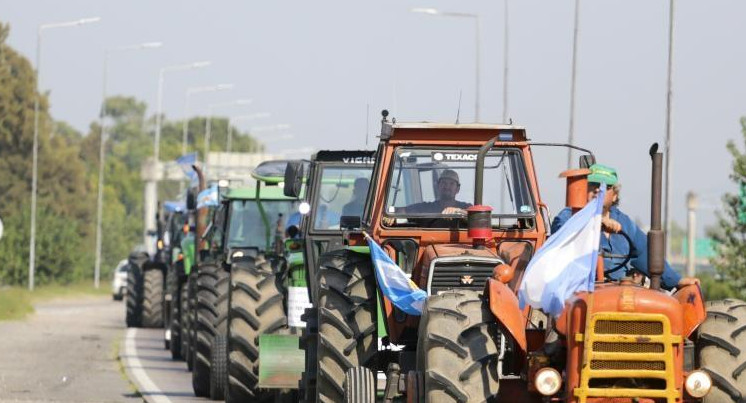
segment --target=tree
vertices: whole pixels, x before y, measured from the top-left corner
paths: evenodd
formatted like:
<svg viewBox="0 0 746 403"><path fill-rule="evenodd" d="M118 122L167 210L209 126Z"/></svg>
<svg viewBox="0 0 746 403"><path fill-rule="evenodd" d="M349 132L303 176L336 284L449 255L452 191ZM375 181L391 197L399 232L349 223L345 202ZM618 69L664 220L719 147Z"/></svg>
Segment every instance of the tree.
<svg viewBox="0 0 746 403"><path fill-rule="evenodd" d="M726 193L723 197L723 211L717 212L718 224L714 229L708 230L708 235L715 241L716 255L711 262L719 274L728 281L732 289L739 290L740 297L746 297L746 244L746 220L742 219L746 210L746 192L739 192L738 194ZM740 151L735 142L731 140L726 146L733 158L732 169L730 179L741 189L746 182L746 154ZM746 118L741 118L741 122L743 138L746 144Z"/></svg>

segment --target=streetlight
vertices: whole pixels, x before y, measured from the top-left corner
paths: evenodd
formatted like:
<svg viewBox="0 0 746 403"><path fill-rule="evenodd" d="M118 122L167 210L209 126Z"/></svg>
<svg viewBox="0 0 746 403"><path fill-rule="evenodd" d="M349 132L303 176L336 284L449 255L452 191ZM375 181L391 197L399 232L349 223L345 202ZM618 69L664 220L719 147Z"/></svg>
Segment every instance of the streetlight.
<svg viewBox="0 0 746 403"><path fill-rule="evenodd" d="M168 66L160 69L159 74L157 101L156 130L154 144L154 159L157 164L159 157L160 139L162 119L162 102L164 79L165 72L191 70L211 66L211 61L201 61L192 63Z"/></svg>
<svg viewBox="0 0 746 403"><path fill-rule="evenodd" d="M30 240L29 263L29 290L34 290L35 252L36 224L37 196L38 168L38 141L39 119L39 100L41 91L40 87L41 69L41 51L42 35L44 30L49 29L75 27L100 21L100 17L93 17L72 21L57 23L43 24L38 27L36 57L36 93L34 107L34 133L32 155L32 183L31 206L31 229Z"/></svg>
<svg viewBox="0 0 746 403"><path fill-rule="evenodd" d="M226 148L226 152L231 152L232 146L233 126L237 121L242 120L251 120L261 118L266 118L271 116L271 114L267 112L262 112L258 113L250 114L248 115L236 116L229 119L228 130L228 134Z"/></svg>
<svg viewBox="0 0 746 403"><path fill-rule="evenodd" d="M671 141L672 88L673 60L674 7L675 3L674 0L669 0L669 21L668 44L667 81L666 113L665 128L666 135L664 151L665 153L665 178L664 201L665 208L664 213L664 229L667 235L670 233L670 200L671 182L670 167L672 158L670 145ZM665 254L666 258L670 260L670 242L665 242L666 249Z"/></svg>
<svg viewBox="0 0 746 403"><path fill-rule="evenodd" d="M107 86L108 62L110 53L128 51L161 48L162 42L148 42L141 44L105 49L104 55L103 76L103 90L101 110L99 120L100 130L99 171L98 185L97 206L96 250L94 277L94 285L97 290L100 285L100 273L102 240L102 211L103 197L105 154L105 144L106 136L105 125Z"/></svg>
<svg viewBox="0 0 746 403"><path fill-rule="evenodd" d="M207 168L207 160L210 147L211 127L211 121L213 109L216 108L237 106L248 105L254 101L250 99L239 99L233 101L222 103L212 104L208 106L208 113L206 121L204 152L205 165Z"/></svg>
<svg viewBox="0 0 746 403"><path fill-rule="evenodd" d="M458 12L444 12L434 8L414 8L409 11L417 13L436 16L440 16L475 19L475 39L476 49L475 54L476 58L475 75L475 121L479 122L480 118L480 36L480 18L477 14Z"/></svg>
<svg viewBox="0 0 746 403"><path fill-rule="evenodd" d="M186 155L187 151L189 115L189 100L191 95L201 93L215 92L233 89L234 85L232 84L219 84L219 85L196 87L192 87L187 89L185 97L184 117L182 145L182 155Z"/></svg>
<svg viewBox="0 0 746 403"><path fill-rule="evenodd" d="M577 49L579 25L579 14L580 0L575 0L575 7L572 54L571 75L570 109L568 141L569 145L574 145L574 130L575 108L576 75L577 53ZM573 152L573 148L568 148L567 169L570 169L572 165Z"/></svg>

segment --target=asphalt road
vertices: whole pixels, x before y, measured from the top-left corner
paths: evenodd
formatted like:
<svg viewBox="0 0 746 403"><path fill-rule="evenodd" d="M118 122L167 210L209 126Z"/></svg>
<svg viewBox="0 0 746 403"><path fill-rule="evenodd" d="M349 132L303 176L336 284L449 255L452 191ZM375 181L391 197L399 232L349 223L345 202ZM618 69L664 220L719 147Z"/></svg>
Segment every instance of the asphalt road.
<svg viewBox="0 0 746 403"><path fill-rule="evenodd" d="M109 296L54 300L37 305L35 314L23 321L0 322L0 402L139 402L143 400L123 373L117 356L124 329L124 307L121 302L113 302Z"/></svg>
<svg viewBox="0 0 746 403"><path fill-rule="evenodd" d="M152 402L163 403L206 402L210 400L194 398L191 386L191 376L183 361L173 361L164 346L162 329L126 329L124 318L124 304L103 296L54 300L37 305L35 314L23 321L0 322L0 402Z"/></svg>

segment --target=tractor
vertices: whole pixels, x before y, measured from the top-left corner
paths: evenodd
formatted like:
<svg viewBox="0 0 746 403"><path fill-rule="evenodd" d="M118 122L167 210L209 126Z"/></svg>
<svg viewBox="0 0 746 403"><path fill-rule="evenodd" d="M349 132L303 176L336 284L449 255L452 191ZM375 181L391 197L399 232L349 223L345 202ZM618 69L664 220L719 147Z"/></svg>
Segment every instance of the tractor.
<svg viewBox="0 0 746 403"><path fill-rule="evenodd" d="M650 232L651 288L646 288L629 281L605 281L601 262L594 291L575 293L557 319L531 307L520 308L516 294L529 261L548 236L549 218L540 196L531 148L542 144L529 142L524 128L513 125L413 123L389 122L385 111L372 181L360 229L348 231L345 248L321 254L317 276L316 397L319 402L368 402L401 399L411 402L557 401L578 402L635 402L740 401L745 390L741 350L746 347L746 335L741 335L746 304L738 301L711 302L708 313L698 286L685 286L671 295L659 290L664 236L660 228L660 169L654 170L653 226ZM370 256L351 247L366 245L368 234L427 296L419 315L406 314L381 292ZM587 200L587 169L566 172L568 206L579 210ZM441 209L448 189L459 204ZM655 167L660 168L660 154L651 151ZM593 161L591 154L581 161Z"/></svg>
<svg viewBox="0 0 746 403"><path fill-rule="evenodd" d="M128 258L130 266L128 270L126 306L126 323L128 327L160 328L164 326L165 312L164 308L165 278L171 255L168 239L160 211L156 216L157 229L154 234L156 238L156 252L152 257L146 251L133 251ZM166 219L180 213L176 204L168 203L166 205L174 209L165 209ZM165 338L165 347L169 349L169 339Z"/></svg>
<svg viewBox="0 0 746 403"><path fill-rule="evenodd" d="M219 182L218 191L219 204L212 214L212 218L201 238L205 243L199 254L200 258L194 274L194 301L190 313L190 338L192 345L192 384L196 395L231 401L239 391L231 390L227 371L236 369L229 364L229 349L233 346L239 353L249 343L255 343L252 339L231 330L256 323L250 319L246 323L244 315L259 315L265 318L274 313L273 303L283 307L283 300L271 300L263 306L267 312L236 310L236 304L244 299L255 295L242 280L252 265L279 267L282 255L286 217L297 209L297 199L284 197L280 184L287 161L269 161L259 165L251 175L257 182L256 187L242 188L228 188L227 183Z"/></svg>
<svg viewBox="0 0 746 403"><path fill-rule="evenodd" d="M307 399L315 394L315 357L316 311L313 307L316 300L315 289L316 271L320 255L328 251L343 248L345 226L350 224L342 220L356 219L359 224L367 194L375 153L371 151L331 150L321 150L311 158L307 178L303 171L305 165L300 161L289 162L285 177L285 196L299 197L302 186L302 178L306 178L306 197L299 209L302 214L300 222L292 223L288 228L289 239L285 245L289 272L294 284L288 286L288 326L302 329L298 345L305 353L303 374L306 378L299 383L304 388L299 394ZM263 350L259 361L266 367L276 362L272 355ZM276 373L284 370L266 371L262 367L258 374ZM260 378L258 384L269 386Z"/></svg>

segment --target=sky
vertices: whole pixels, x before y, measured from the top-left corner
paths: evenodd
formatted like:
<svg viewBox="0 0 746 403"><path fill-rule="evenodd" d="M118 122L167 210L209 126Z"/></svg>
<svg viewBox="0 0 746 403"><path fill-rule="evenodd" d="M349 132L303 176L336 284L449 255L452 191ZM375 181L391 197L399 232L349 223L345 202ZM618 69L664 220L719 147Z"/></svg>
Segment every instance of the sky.
<svg viewBox="0 0 746 403"><path fill-rule="evenodd" d="M0 0L0 21L11 24L9 44L34 61L39 24L99 16L101 22L78 27L43 31L40 87L51 92L51 114L86 133L101 103L104 49L153 41L163 41L162 49L112 53L108 73L108 94L134 96L146 102L154 114L159 68L208 59L213 65L199 70L171 72L165 75L163 109L168 119L183 119L186 88L227 83L236 85L232 90L191 96L191 114L206 114L209 105L247 98L255 100L250 106L214 109L217 115L234 116L268 111L272 116L252 125L289 124L293 141L281 141L271 132L258 135L273 153L304 148L373 148L376 142L381 109L387 109L400 121L455 121L461 95L461 123L475 119L475 20L411 13L413 7L434 7L442 11L474 13L480 15L481 122L499 123L502 119L504 12L503 0L387 0L365 1L333 0L228 1L180 0ZM665 140L668 0L580 0L575 143L593 151L598 161L618 169L622 187L622 209L643 223L650 222L650 165L647 151L652 143ZM746 2L735 0L676 0L675 13L671 162L672 218L683 225L686 221L686 193L692 191L699 195L698 232L715 222L714 213L724 192L736 190L728 178L732 159L724 146L732 139L743 149L740 117L746 115L746 55L737 44L746 36ZM568 135L574 0L509 0L508 115L516 125L525 126L532 141L566 143ZM566 166L566 151L557 149L534 152L543 197L555 214L564 204L563 182L556 177ZM242 129L249 130L252 122L243 122Z"/></svg>

